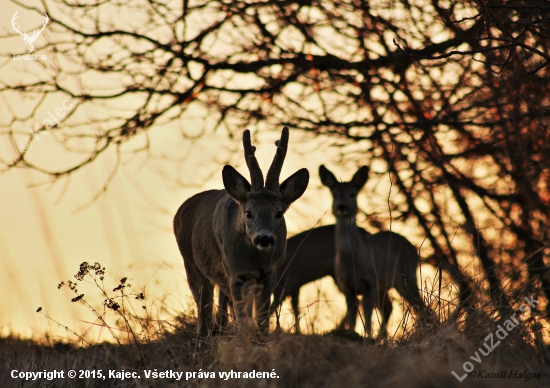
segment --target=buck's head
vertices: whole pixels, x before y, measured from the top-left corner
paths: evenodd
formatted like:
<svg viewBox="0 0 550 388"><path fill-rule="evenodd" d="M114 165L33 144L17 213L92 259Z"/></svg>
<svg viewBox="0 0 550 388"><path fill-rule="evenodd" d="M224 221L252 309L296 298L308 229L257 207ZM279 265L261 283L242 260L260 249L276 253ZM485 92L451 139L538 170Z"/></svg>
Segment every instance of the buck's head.
<svg viewBox="0 0 550 388"><path fill-rule="evenodd" d="M277 147L276 155L267 174L265 185L262 172L254 155L255 149L251 144L250 133L247 129L243 135L243 142L245 157L251 177L251 183L232 167L227 164L223 169L222 173L224 185L228 194L239 203L239 212L237 216L244 222L247 234L252 244L260 250L268 250L273 248L279 238L286 242L286 228L283 215L292 202L300 198L307 188L310 173L305 169L300 169L279 185L279 177L286 153L288 142L288 128L284 127L282 132L281 139L275 143Z"/></svg>
<svg viewBox="0 0 550 388"><path fill-rule="evenodd" d="M354 175L351 181L347 182L339 182L336 178L333 173L328 170L323 164L319 168L319 173L322 183L330 189L333 197L332 211L336 218L346 218L355 217L358 211L357 198L358 193L365 184L368 178L369 168L366 166L362 166Z"/></svg>

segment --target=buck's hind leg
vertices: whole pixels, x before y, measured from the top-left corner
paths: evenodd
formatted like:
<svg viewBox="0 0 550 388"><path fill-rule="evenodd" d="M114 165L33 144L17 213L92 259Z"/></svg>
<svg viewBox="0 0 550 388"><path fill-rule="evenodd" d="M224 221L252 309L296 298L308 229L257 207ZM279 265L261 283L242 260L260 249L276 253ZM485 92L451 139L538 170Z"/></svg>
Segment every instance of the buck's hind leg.
<svg viewBox="0 0 550 388"><path fill-rule="evenodd" d="M210 333L212 327L213 297L214 287L208 279L203 275L195 264L192 258L184 255L184 263L186 270L188 283L198 308L198 333L200 337L207 337Z"/></svg>

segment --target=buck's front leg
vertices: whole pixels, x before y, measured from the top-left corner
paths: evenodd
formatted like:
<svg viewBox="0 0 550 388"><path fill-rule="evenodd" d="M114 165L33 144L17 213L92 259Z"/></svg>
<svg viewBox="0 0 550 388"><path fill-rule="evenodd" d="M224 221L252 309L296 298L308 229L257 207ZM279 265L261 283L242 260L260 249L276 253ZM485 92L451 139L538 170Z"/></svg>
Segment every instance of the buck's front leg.
<svg viewBox="0 0 550 388"><path fill-rule="evenodd" d="M254 278L249 275L239 275L234 277L231 281L230 287L236 319L240 320L246 317L252 317L253 295L253 285L256 283Z"/></svg>
<svg viewBox="0 0 550 388"><path fill-rule="evenodd" d="M275 273L269 273L271 274L264 275L264 277L258 280L258 284L259 288L255 301L256 317L257 323L260 329L263 334L267 334L269 331L269 325L270 309L271 297L275 283Z"/></svg>
<svg viewBox="0 0 550 388"><path fill-rule="evenodd" d="M229 294L229 290L224 290L223 287L219 287L218 303L218 307L215 320L216 324L216 328L220 333L224 331L228 323L230 314L230 307L233 311L231 297Z"/></svg>

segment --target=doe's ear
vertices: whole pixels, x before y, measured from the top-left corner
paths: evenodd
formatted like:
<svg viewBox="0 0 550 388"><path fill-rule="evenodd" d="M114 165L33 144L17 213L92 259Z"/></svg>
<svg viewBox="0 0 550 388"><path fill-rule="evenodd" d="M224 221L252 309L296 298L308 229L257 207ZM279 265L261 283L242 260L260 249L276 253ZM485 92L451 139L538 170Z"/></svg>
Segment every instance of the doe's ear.
<svg viewBox="0 0 550 388"><path fill-rule="evenodd" d="M242 204L246 199L246 194L251 190L251 186L245 177L244 177L230 165L225 165L222 171L222 177L225 189L230 196Z"/></svg>
<svg viewBox="0 0 550 388"><path fill-rule="evenodd" d="M327 169L323 164L319 168L319 173L321 180L322 184L330 188L330 187L334 186L338 182L336 178L332 172Z"/></svg>
<svg viewBox="0 0 550 388"><path fill-rule="evenodd" d="M370 168L366 166L362 166L354 175L351 181L349 182L358 190L359 190L364 186L368 179L369 169Z"/></svg>
<svg viewBox="0 0 550 388"><path fill-rule="evenodd" d="M285 180L280 186L280 191L283 196L283 200L285 204L289 205L296 200L302 196L306 189L308 185L309 181L309 174L308 169L302 168Z"/></svg>

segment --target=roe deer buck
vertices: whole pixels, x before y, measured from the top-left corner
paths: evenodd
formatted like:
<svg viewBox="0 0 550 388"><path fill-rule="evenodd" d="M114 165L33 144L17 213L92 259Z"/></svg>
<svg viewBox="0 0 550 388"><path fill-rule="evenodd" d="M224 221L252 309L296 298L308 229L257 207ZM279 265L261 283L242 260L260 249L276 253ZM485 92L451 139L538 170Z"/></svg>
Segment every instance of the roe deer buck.
<svg viewBox="0 0 550 388"><path fill-rule="evenodd" d="M369 168L365 166L361 167L349 182L339 182L327 168L321 165L319 171L322 183L330 189L333 197L332 211L336 219L335 241L336 245L335 266L336 283L345 296L347 305L345 322L350 330L354 330L358 308L358 295L362 295L362 304L364 315L364 328L367 335L371 336L371 318L374 307L379 307L382 313L380 337L386 335L386 325L392 310L392 305L388 295L388 290L394 287L411 306L417 314L432 318L434 313L424 304L418 289L416 272L420 259L415 248L405 237L393 232L380 232L373 235L369 234L363 235L356 224L356 215L358 211L357 195L368 179Z"/></svg>
<svg viewBox="0 0 550 388"><path fill-rule="evenodd" d="M200 193L188 199L182 204L174 218L174 230L179 248L184 260L189 285L198 308L198 334L203 337L209 334L212 326L213 292L215 283L220 287L220 308L225 310L230 303L238 320L255 312L256 321L264 334L269 330L269 307L274 284L276 268L284 258L286 243L286 225L283 215L287 208L305 192L309 179L309 172L302 168L279 185L279 177L287 150L289 131L285 126L280 139L276 143L277 151L266 177L265 186L262 172L256 159L248 130L243 132L243 143L245 159L251 176L251 184L230 165L223 166L222 175L225 190L211 190Z"/></svg>
<svg viewBox="0 0 550 388"><path fill-rule="evenodd" d="M327 276L331 276L336 281L334 273L334 260L336 251L334 238L335 234L335 225L326 225L302 232L288 239L285 258L281 265L277 269L277 284L274 290L274 300L270 311L275 312L282 303L286 297L290 296L294 318L296 332L299 333L299 311L298 307L300 288L308 283ZM363 229L359 227L359 232L363 234L369 234ZM277 314L277 328L280 328L279 316Z"/></svg>

